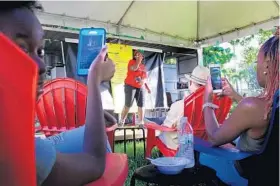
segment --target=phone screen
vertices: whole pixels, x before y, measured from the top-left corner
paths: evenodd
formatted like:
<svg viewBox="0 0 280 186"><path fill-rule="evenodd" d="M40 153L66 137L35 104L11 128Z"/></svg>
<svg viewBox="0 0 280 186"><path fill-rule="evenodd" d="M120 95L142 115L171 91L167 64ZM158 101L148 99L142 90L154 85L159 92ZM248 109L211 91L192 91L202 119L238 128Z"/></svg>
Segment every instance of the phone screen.
<svg viewBox="0 0 280 186"><path fill-rule="evenodd" d="M106 37L106 33L105 29L101 28L84 28L80 30L79 41L78 49L77 66L77 74L80 75L88 75L88 70L90 66L95 59L98 55L105 43Z"/></svg>
<svg viewBox="0 0 280 186"><path fill-rule="evenodd" d="M97 56L102 48L104 42L103 39L103 35L85 35L81 37L83 45L81 48L80 69L89 69L90 66L93 61Z"/></svg>
<svg viewBox="0 0 280 186"><path fill-rule="evenodd" d="M213 90L221 90L222 88L221 72L220 67L210 67L211 80L212 84Z"/></svg>

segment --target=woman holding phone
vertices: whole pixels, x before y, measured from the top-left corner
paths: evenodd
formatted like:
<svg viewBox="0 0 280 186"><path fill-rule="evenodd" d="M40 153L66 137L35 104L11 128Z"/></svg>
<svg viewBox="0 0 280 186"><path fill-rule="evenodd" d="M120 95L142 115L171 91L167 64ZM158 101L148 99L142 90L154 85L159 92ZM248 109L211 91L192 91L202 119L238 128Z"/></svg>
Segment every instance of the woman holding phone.
<svg viewBox="0 0 280 186"><path fill-rule="evenodd" d="M125 94L125 105L123 109L121 114L121 118L119 123L122 127L123 126L128 113L131 106L132 106L134 100L135 98L138 108L138 117L139 119L138 124L142 125L143 123L144 125L144 106L145 98L144 89L146 88L149 94L151 92L149 88L146 83L147 73L145 67L143 63L144 56L142 50L135 50L134 53L134 57L133 59L129 61L128 66L127 76L125 80L124 90Z"/></svg>
<svg viewBox="0 0 280 186"><path fill-rule="evenodd" d="M261 47L258 53L257 60L257 80L260 86L264 88L262 93L256 97L249 97L243 98L235 92L231 90L230 84L226 80L222 83L223 85L221 95L227 95L239 102L238 105L231 115L223 122L223 126L218 124L214 111L216 108L212 101L213 88L211 78L209 78L205 89L203 110L206 129L210 140L213 146L218 146L234 141L238 136L237 148L243 151L250 152L257 152L261 150L266 136L270 118L270 114L273 100L273 96L279 88L279 30L275 35L266 41Z"/></svg>

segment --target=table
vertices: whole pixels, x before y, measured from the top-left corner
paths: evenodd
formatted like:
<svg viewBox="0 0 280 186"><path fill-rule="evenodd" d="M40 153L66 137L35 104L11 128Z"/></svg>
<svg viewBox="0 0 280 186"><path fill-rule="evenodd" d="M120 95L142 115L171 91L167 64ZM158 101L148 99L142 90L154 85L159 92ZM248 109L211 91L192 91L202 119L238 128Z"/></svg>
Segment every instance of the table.
<svg viewBox="0 0 280 186"><path fill-rule="evenodd" d="M174 175L165 175L160 173L154 165L150 164L136 169L131 179L130 186L135 186L135 182L136 180L140 180L147 183L148 186L150 183L162 186L176 185L187 186L201 185L202 186L225 186L225 184L223 183L217 178L216 173L214 170L202 165L196 166L193 168L188 169L184 169L180 174Z"/></svg>
<svg viewBox="0 0 280 186"><path fill-rule="evenodd" d="M134 125L133 126L129 126L117 127L114 132L113 139L114 142L115 140L115 132L118 130L123 130L124 132L124 153L126 153L126 141L127 143L126 135L126 131L128 130L132 130L133 134L133 144L134 156L135 159L136 155L136 141L135 141L136 139L135 130L142 130L143 138L142 136L143 143L144 159L145 157L145 152L146 148L145 141L145 129L143 127ZM114 153L114 144L112 148L113 150Z"/></svg>

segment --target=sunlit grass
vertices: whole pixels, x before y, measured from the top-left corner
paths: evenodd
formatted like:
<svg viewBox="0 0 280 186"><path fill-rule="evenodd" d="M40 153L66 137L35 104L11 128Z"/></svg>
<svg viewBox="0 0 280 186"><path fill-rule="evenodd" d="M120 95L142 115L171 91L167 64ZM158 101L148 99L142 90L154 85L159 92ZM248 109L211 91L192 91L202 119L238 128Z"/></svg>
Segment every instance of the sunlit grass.
<svg viewBox="0 0 280 186"><path fill-rule="evenodd" d="M136 168L138 168L142 166L147 165L148 161L144 159L143 142L141 141L137 141L136 144L136 155L134 159L133 148L133 142L127 142L126 147L126 152L128 156L129 160L129 173L126 181L125 186L129 186L131 178ZM122 143L116 143L115 146L115 152L118 152L123 153L124 151L124 144ZM158 157L159 155L157 150L154 150L152 153L152 157ZM138 181L136 181L136 185L139 186L144 186L147 185Z"/></svg>

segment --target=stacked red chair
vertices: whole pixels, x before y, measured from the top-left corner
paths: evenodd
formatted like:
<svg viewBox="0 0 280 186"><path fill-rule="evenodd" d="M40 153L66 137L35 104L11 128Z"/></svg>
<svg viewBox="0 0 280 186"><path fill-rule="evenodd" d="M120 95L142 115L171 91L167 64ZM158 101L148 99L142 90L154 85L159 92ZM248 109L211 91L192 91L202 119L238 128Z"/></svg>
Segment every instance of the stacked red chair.
<svg viewBox="0 0 280 186"><path fill-rule="evenodd" d="M193 128L194 136L204 139L207 139L207 135L205 127L203 114L202 109L203 105L204 87L202 87L194 93L188 96L184 101L184 114L188 119L189 123L191 124ZM152 148L157 147L164 156L175 156L177 150L170 149L155 135L155 131L158 130L162 132L174 132L178 130L174 128L170 128L162 126L152 123L148 123L144 125L147 129L147 142L146 157L151 157ZM215 112L218 122L222 124L226 118L230 110L232 102L229 97L224 97L220 98L214 95L213 103L219 106L219 109L216 109Z"/></svg>
<svg viewBox="0 0 280 186"><path fill-rule="evenodd" d="M36 110L38 119L40 123L38 130L42 132L47 136L58 134L58 133L76 128L85 124L86 111L87 86L80 82L70 78L58 78L47 82L44 86L44 93L39 99L36 106ZM106 128L107 134L111 147L113 147L113 133L117 126L117 123L111 127Z"/></svg>

